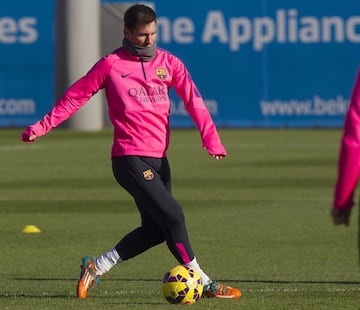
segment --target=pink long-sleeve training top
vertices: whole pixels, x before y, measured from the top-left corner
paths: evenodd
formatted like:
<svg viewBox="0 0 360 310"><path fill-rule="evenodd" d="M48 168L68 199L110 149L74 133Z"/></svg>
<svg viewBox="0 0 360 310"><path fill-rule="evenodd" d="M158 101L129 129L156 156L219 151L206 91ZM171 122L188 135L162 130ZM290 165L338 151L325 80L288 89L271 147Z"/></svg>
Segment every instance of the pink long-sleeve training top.
<svg viewBox="0 0 360 310"><path fill-rule="evenodd" d="M102 58L92 67L90 71L71 86L43 119L28 127L28 131L39 137L45 134L78 111L91 97L101 89L105 90L108 106L109 116L114 129L114 139L112 149L112 157L116 156L133 155L155 157L160 158L166 156L170 135L169 129L170 101L168 94L171 85L183 101L186 109L199 130L204 148L212 155L226 155L226 150L222 144L214 123L197 88L191 78L189 73L181 60L172 54L158 47L154 59L148 62L143 62L137 57L131 55L121 47L112 53Z"/></svg>
<svg viewBox="0 0 360 310"><path fill-rule="evenodd" d="M343 210L351 208L354 204L354 192L359 179L360 169L360 68L359 68L352 93L349 108L345 120L344 128L342 137L338 162L338 176L335 188L333 206L334 208Z"/></svg>

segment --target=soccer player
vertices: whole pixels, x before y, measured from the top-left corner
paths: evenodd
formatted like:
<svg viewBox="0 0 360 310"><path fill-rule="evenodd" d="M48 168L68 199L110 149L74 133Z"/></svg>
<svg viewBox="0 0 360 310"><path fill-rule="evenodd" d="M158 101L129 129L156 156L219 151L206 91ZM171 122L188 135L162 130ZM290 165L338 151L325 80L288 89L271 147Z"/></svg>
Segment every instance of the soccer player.
<svg viewBox="0 0 360 310"><path fill-rule="evenodd" d="M344 128L342 137L338 162L338 176L335 188L333 204L331 214L334 224L338 225L343 224L349 227L350 216L352 208L354 204L353 196L360 174L360 67L359 69L352 93L349 108L345 120Z"/></svg>
<svg viewBox="0 0 360 310"><path fill-rule="evenodd" d="M89 288L114 266L138 255L156 245L165 242L170 251L180 264L187 265L198 271L204 284L203 297L238 298L242 295L239 290L212 280L199 266L189 240L182 208L172 195L170 169L166 153L169 143L170 132L169 125L170 102L168 94L169 88L173 87L184 103L186 109L199 130L204 148L214 159L219 160L226 156L226 150L222 144L215 126L199 92L182 61L167 51L157 48L156 43L157 24L155 12L148 6L137 4L132 6L125 12L122 47L99 60L87 73L71 86L43 119L30 126L23 132L21 139L26 142L32 142L73 115L77 111L96 93L101 89L105 89L109 114L114 130L114 136L112 150L112 164L114 176L118 183L133 196L141 217L141 226L128 233L112 248L98 257L86 256L82 259L81 273L77 288L78 298L86 298Z"/></svg>

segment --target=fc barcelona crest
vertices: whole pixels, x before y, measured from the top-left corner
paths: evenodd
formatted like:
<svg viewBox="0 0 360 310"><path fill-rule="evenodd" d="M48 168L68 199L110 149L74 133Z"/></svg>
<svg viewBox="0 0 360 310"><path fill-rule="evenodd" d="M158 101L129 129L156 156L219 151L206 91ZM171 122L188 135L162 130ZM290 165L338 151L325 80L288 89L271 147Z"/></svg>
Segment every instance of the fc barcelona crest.
<svg viewBox="0 0 360 310"><path fill-rule="evenodd" d="M144 170L143 175L144 179L149 181L153 179L154 177L154 175L151 169L149 169L145 171Z"/></svg>
<svg viewBox="0 0 360 310"><path fill-rule="evenodd" d="M156 74L158 78L162 80L166 79L167 73L166 68L156 68Z"/></svg>

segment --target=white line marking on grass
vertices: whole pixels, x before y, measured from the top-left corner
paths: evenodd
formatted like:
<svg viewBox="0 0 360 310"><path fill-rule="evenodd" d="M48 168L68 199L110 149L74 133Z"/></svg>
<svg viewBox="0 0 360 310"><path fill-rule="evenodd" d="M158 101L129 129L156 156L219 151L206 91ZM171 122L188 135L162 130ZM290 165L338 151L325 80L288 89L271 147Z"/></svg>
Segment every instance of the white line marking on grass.
<svg viewBox="0 0 360 310"><path fill-rule="evenodd" d="M44 144L39 143L35 144L28 144L26 145L25 143L21 145L0 145L0 152L5 151L16 151L40 149L59 149L63 150L66 149L70 149L74 146L74 148L79 147L79 143L73 144L48 144L50 143ZM94 143L85 143L81 142L81 148L87 147L91 147L94 148ZM97 149L99 147L99 143L97 143L96 145Z"/></svg>
<svg viewBox="0 0 360 310"><path fill-rule="evenodd" d="M261 148L273 148L278 149L282 148L289 149L319 149L338 148L340 144L287 144L283 143L285 144L252 144L228 145L227 144L228 148L250 149Z"/></svg>
<svg viewBox="0 0 360 310"><path fill-rule="evenodd" d="M3 145L1 146L0 147L0 151L15 151L24 150L37 149L41 149L46 147L42 145Z"/></svg>
<svg viewBox="0 0 360 310"><path fill-rule="evenodd" d="M286 144L288 143L280 144L270 144L272 143L266 144L244 144L238 143L240 144L225 144L226 148L231 149L260 149L264 148L269 149L305 149L335 149L339 148L339 144L320 144L322 143L316 144ZM200 144L185 144L173 143L175 144L171 144L170 149L174 148L183 149L181 148L201 149Z"/></svg>

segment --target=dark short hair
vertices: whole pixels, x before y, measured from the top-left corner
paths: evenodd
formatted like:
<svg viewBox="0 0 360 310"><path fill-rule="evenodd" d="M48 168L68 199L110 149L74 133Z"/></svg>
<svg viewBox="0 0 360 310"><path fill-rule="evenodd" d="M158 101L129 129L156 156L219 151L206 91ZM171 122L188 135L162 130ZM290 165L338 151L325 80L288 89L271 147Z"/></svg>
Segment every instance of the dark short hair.
<svg viewBox="0 0 360 310"><path fill-rule="evenodd" d="M156 21L156 14L152 8L143 4L135 4L127 9L125 12L124 17L124 25L127 29L131 31L136 29L139 26L146 25L154 21Z"/></svg>

